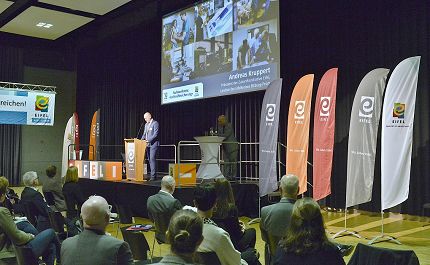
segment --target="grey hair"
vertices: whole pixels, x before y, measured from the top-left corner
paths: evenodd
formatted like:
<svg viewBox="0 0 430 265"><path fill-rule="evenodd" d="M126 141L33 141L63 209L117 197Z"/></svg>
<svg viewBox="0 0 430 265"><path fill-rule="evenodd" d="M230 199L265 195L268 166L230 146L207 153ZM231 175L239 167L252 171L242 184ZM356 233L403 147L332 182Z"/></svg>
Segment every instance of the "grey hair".
<svg viewBox="0 0 430 265"><path fill-rule="evenodd" d="M171 190L174 189L174 188L176 184L175 180L172 176L168 175L167 175L163 177L161 181L161 187L164 188Z"/></svg>
<svg viewBox="0 0 430 265"><path fill-rule="evenodd" d="M37 173L34 171L28 171L30 172L26 172L22 177L23 184L26 186L32 186L34 180L38 178Z"/></svg>
<svg viewBox="0 0 430 265"><path fill-rule="evenodd" d="M280 188L281 188L283 193L290 195L297 195L298 191L299 184L299 180L297 176L293 174L287 174L282 177L280 181Z"/></svg>

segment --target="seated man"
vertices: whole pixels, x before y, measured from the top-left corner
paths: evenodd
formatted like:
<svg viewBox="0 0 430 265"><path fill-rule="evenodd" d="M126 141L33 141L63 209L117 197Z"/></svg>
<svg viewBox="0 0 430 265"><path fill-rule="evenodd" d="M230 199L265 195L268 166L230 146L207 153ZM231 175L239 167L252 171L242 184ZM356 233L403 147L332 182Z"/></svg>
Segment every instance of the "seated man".
<svg viewBox="0 0 430 265"><path fill-rule="evenodd" d="M30 247L36 257L42 256L44 261L48 265L54 265L55 258L57 258L57 264L60 264L60 243L53 229L48 229L36 234L36 230L32 225L27 222L21 222L18 224L27 224L22 228L32 233L28 233L18 229L9 210L4 207L8 182L5 177L0 177L0 254L0 258L14 257L15 255L13 245L22 246L24 245Z"/></svg>
<svg viewBox="0 0 430 265"><path fill-rule="evenodd" d="M194 194L194 203L198 210L197 212L203 220L203 240L196 252L215 252L221 264L225 265L253 264L259 264L257 259L253 251L242 253L242 255L246 261L241 258L241 254L240 252L236 250L232 242L228 233L224 230L216 225L216 223L211 219L217 196L214 185L212 184L206 183L196 187Z"/></svg>
<svg viewBox="0 0 430 265"><path fill-rule="evenodd" d="M174 193L176 184L174 178L168 175L162 178L161 183L161 187L160 191L156 194L149 197L147 201L147 209L150 217L154 222L157 228L156 237L159 242L166 242L165 231L160 231L167 229L171 216L178 210L182 208L182 205L179 200L175 199L172 194ZM162 224L158 224L158 222L164 222ZM160 216L162 220L158 220ZM161 225L161 227L157 226Z"/></svg>
<svg viewBox="0 0 430 265"><path fill-rule="evenodd" d="M61 249L62 265L73 265L77 264L84 265L120 265L133 264L132 254L128 243L105 234L106 228L109 223L110 212L108 203L103 197L97 196L92 196L82 205L81 214L84 226L84 230L80 234L63 241Z"/></svg>
<svg viewBox="0 0 430 265"><path fill-rule="evenodd" d="M21 194L21 204L25 205L29 205L30 207L31 214L35 216L37 221L37 227L38 231L42 231L50 228L49 217L48 212L52 210L47 204L42 195L36 188L39 185L37 173L33 171L29 171L24 174L22 178L23 178L23 183L25 187Z"/></svg>
<svg viewBox="0 0 430 265"><path fill-rule="evenodd" d="M266 206L261 209L261 216L260 227L262 238L266 243L265 250L266 248L266 260L273 260L274 254L276 253L267 252L269 249L269 237L272 237L276 246L281 237L286 235L288 225L289 225L294 204L297 199L297 195L299 191L299 181L298 177L292 174L288 174L281 178L279 187L281 194L281 201L272 205Z"/></svg>

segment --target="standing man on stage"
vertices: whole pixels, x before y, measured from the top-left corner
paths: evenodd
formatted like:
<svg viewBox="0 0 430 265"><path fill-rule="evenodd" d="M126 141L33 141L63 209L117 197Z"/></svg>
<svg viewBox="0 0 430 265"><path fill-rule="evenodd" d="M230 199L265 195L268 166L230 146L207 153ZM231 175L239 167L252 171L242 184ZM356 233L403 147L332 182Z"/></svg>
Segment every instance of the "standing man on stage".
<svg viewBox="0 0 430 265"><path fill-rule="evenodd" d="M220 115L218 118L218 136L225 137L224 142L226 142L222 144L223 152L223 158L225 163L224 166L224 171L223 173L226 178L230 180L235 180L237 173L237 158L239 147L237 143L232 143L237 141L234 135L234 131L231 123L229 123L227 117L224 115Z"/></svg>
<svg viewBox="0 0 430 265"><path fill-rule="evenodd" d="M150 171L150 177L149 181L152 181L156 179L156 158L157 152L159 145L158 135L159 131L159 123L153 119L151 113L147 112L144 115L144 119L146 123L144 128L144 132L141 139L146 141L147 143L146 153L146 157L149 157Z"/></svg>

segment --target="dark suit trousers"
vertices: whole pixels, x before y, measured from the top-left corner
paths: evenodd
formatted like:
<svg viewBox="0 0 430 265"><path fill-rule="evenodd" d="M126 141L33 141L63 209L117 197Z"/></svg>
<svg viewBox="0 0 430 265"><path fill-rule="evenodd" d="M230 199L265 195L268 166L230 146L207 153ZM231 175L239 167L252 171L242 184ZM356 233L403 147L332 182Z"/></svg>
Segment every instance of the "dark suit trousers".
<svg viewBox="0 0 430 265"><path fill-rule="evenodd" d="M156 158L158 147L159 146L155 144L153 145L152 145L146 149L147 157L149 157L149 161L150 171L151 178L155 178L156 176Z"/></svg>

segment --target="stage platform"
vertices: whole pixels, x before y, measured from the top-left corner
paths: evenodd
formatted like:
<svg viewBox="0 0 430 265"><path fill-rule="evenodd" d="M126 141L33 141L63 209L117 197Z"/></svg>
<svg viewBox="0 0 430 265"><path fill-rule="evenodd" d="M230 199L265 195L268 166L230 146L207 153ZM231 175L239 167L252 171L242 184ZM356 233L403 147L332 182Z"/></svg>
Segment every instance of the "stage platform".
<svg viewBox="0 0 430 265"><path fill-rule="evenodd" d="M119 181L106 181L81 178L78 183L82 191L85 196L97 195L104 196L111 205L118 204L130 206L135 216L147 218L148 216L146 208L147 197L157 193L160 189L160 180L139 182L125 180ZM245 183L231 182L240 216L254 217L258 217L259 198L258 197L258 182L249 182ZM193 201L194 186L188 187L177 187L173 196L181 201L183 205L187 205L194 206Z"/></svg>

